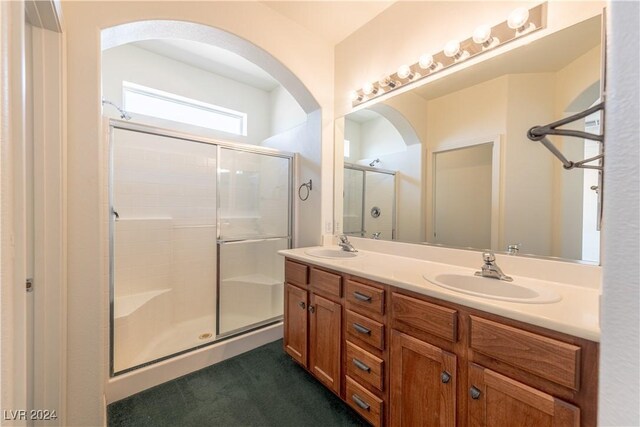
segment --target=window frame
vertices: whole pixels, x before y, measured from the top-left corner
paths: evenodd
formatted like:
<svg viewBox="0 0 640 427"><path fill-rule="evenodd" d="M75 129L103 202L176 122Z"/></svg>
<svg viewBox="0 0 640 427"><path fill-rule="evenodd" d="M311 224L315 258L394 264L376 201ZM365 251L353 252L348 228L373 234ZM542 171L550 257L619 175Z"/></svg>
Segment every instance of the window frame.
<svg viewBox="0 0 640 427"><path fill-rule="evenodd" d="M239 122L240 133L229 131L214 127L198 125L181 121L173 120L179 123L192 126L197 126L219 132L222 132L239 136L247 136L247 125L248 117L247 113L204 102L146 86L127 81L122 81L122 101L124 110L133 114L139 114L161 120L171 120L164 117L160 117L142 112L129 111L127 108L127 93L131 93L141 95L184 106L191 108L203 110L206 112L237 119Z"/></svg>

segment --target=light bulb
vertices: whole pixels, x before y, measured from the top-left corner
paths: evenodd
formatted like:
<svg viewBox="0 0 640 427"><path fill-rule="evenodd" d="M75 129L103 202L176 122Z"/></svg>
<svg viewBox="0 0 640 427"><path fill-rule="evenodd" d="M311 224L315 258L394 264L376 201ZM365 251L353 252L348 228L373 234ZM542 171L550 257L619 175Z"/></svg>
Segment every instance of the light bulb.
<svg viewBox="0 0 640 427"><path fill-rule="evenodd" d="M402 79L412 79L414 75L409 65L403 64L405 65L402 65L398 68L397 73L398 77Z"/></svg>
<svg viewBox="0 0 640 427"><path fill-rule="evenodd" d="M419 57L419 63L418 61L419 66L423 69L428 69L432 72L436 71L442 67L442 64L438 62L434 62L433 56L429 54L424 54Z"/></svg>
<svg viewBox="0 0 640 427"><path fill-rule="evenodd" d="M508 17L507 23L509 28L517 30L519 32L525 30L525 25L529 18L529 10L523 7L519 7L512 11Z"/></svg>
<svg viewBox="0 0 640 427"><path fill-rule="evenodd" d="M362 89L364 94L367 95L375 95L378 91L378 90L372 83L368 82L367 82L363 84L363 88Z"/></svg>
<svg viewBox="0 0 640 427"><path fill-rule="evenodd" d="M482 25L477 27L474 31L472 38L475 43L482 45L483 49L487 49L495 46L499 44L499 40L495 37L491 37L491 27L488 25Z"/></svg>
<svg viewBox="0 0 640 427"><path fill-rule="evenodd" d="M450 40L445 46L443 50L446 56L452 58L457 62L465 59L469 57L469 53L465 50L461 50L460 43L456 40Z"/></svg>
<svg viewBox="0 0 640 427"><path fill-rule="evenodd" d="M422 69L426 69L430 68L433 64L434 63L433 58L433 56L429 54L424 54L419 57L419 65Z"/></svg>
<svg viewBox="0 0 640 427"><path fill-rule="evenodd" d="M361 101L363 98L363 96L356 91L354 90L350 92L350 98L352 102L354 102Z"/></svg>
<svg viewBox="0 0 640 427"><path fill-rule="evenodd" d="M460 43L456 40L452 40L448 42L447 42L444 48L444 54L448 57L454 57L459 54L460 50Z"/></svg>
<svg viewBox="0 0 640 427"><path fill-rule="evenodd" d="M488 25L480 25L474 30L473 35L472 37L474 42L478 44L483 44L488 41L491 37L491 27Z"/></svg>

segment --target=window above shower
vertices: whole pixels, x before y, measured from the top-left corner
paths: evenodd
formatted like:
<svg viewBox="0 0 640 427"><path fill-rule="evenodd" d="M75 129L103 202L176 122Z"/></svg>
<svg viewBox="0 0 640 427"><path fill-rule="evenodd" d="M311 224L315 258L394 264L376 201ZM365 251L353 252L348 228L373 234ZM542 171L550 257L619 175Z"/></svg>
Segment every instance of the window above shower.
<svg viewBox="0 0 640 427"><path fill-rule="evenodd" d="M306 124L307 115L281 83L274 79L269 73L241 56L221 48L193 41L166 39L149 39L130 43L107 49L102 52L102 98L122 108L131 116L130 122L138 123L223 141L244 143L295 151L293 134ZM102 114L118 120L120 116L115 108L105 107Z"/></svg>
<svg viewBox="0 0 640 427"><path fill-rule="evenodd" d="M247 136L247 114L242 112L203 102L171 93L133 83L123 81L123 109L131 114L138 114L182 123L243 136Z"/></svg>

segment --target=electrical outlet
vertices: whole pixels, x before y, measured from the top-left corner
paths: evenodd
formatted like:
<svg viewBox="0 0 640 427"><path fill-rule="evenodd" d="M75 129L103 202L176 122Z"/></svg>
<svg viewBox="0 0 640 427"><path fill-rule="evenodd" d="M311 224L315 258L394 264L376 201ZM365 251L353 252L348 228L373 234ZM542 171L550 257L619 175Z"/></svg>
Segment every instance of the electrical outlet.
<svg viewBox="0 0 640 427"><path fill-rule="evenodd" d="M340 222L338 221L336 221L335 224L335 228L336 234L341 234Z"/></svg>
<svg viewBox="0 0 640 427"><path fill-rule="evenodd" d="M333 229L333 225L331 221L330 223L329 221L325 223L325 233L332 233Z"/></svg>

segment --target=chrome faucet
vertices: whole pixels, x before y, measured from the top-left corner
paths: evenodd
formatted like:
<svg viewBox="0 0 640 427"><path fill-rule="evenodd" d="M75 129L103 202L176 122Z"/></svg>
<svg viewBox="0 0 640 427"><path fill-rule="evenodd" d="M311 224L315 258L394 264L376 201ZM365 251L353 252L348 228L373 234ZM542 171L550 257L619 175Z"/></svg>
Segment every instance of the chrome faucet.
<svg viewBox="0 0 640 427"><path fill-rule="evenodd" d="M514 280L510 277L505 275L495 262L495 254L488 252L484 252L483 257L484 265L482 266L481 271L476 272L474 276L479 276L488 278L492 278L506 281L510 282Z"/></svg>
<svg viewBox="0 0 640 427"><path fill-rule="evenodd" d="M377 240L380 238L381 232L376 232L372 234L372 239Z"/></svg>
<svg viewBox="0 0 640 427"><path fill-rule="evenodd" d="M521 244L519 243L515 244L511 244L507 246L507 253L510 255L516 255L519 253Z"/></svg>
<svg viewBox="0 0 640 427"><path fill-rule="evenodd" d="M349 241L346 235L340 235L339 238L340 242L338 244L342 249L343 251L352 252L357 252L357 251Z"/></svg>

